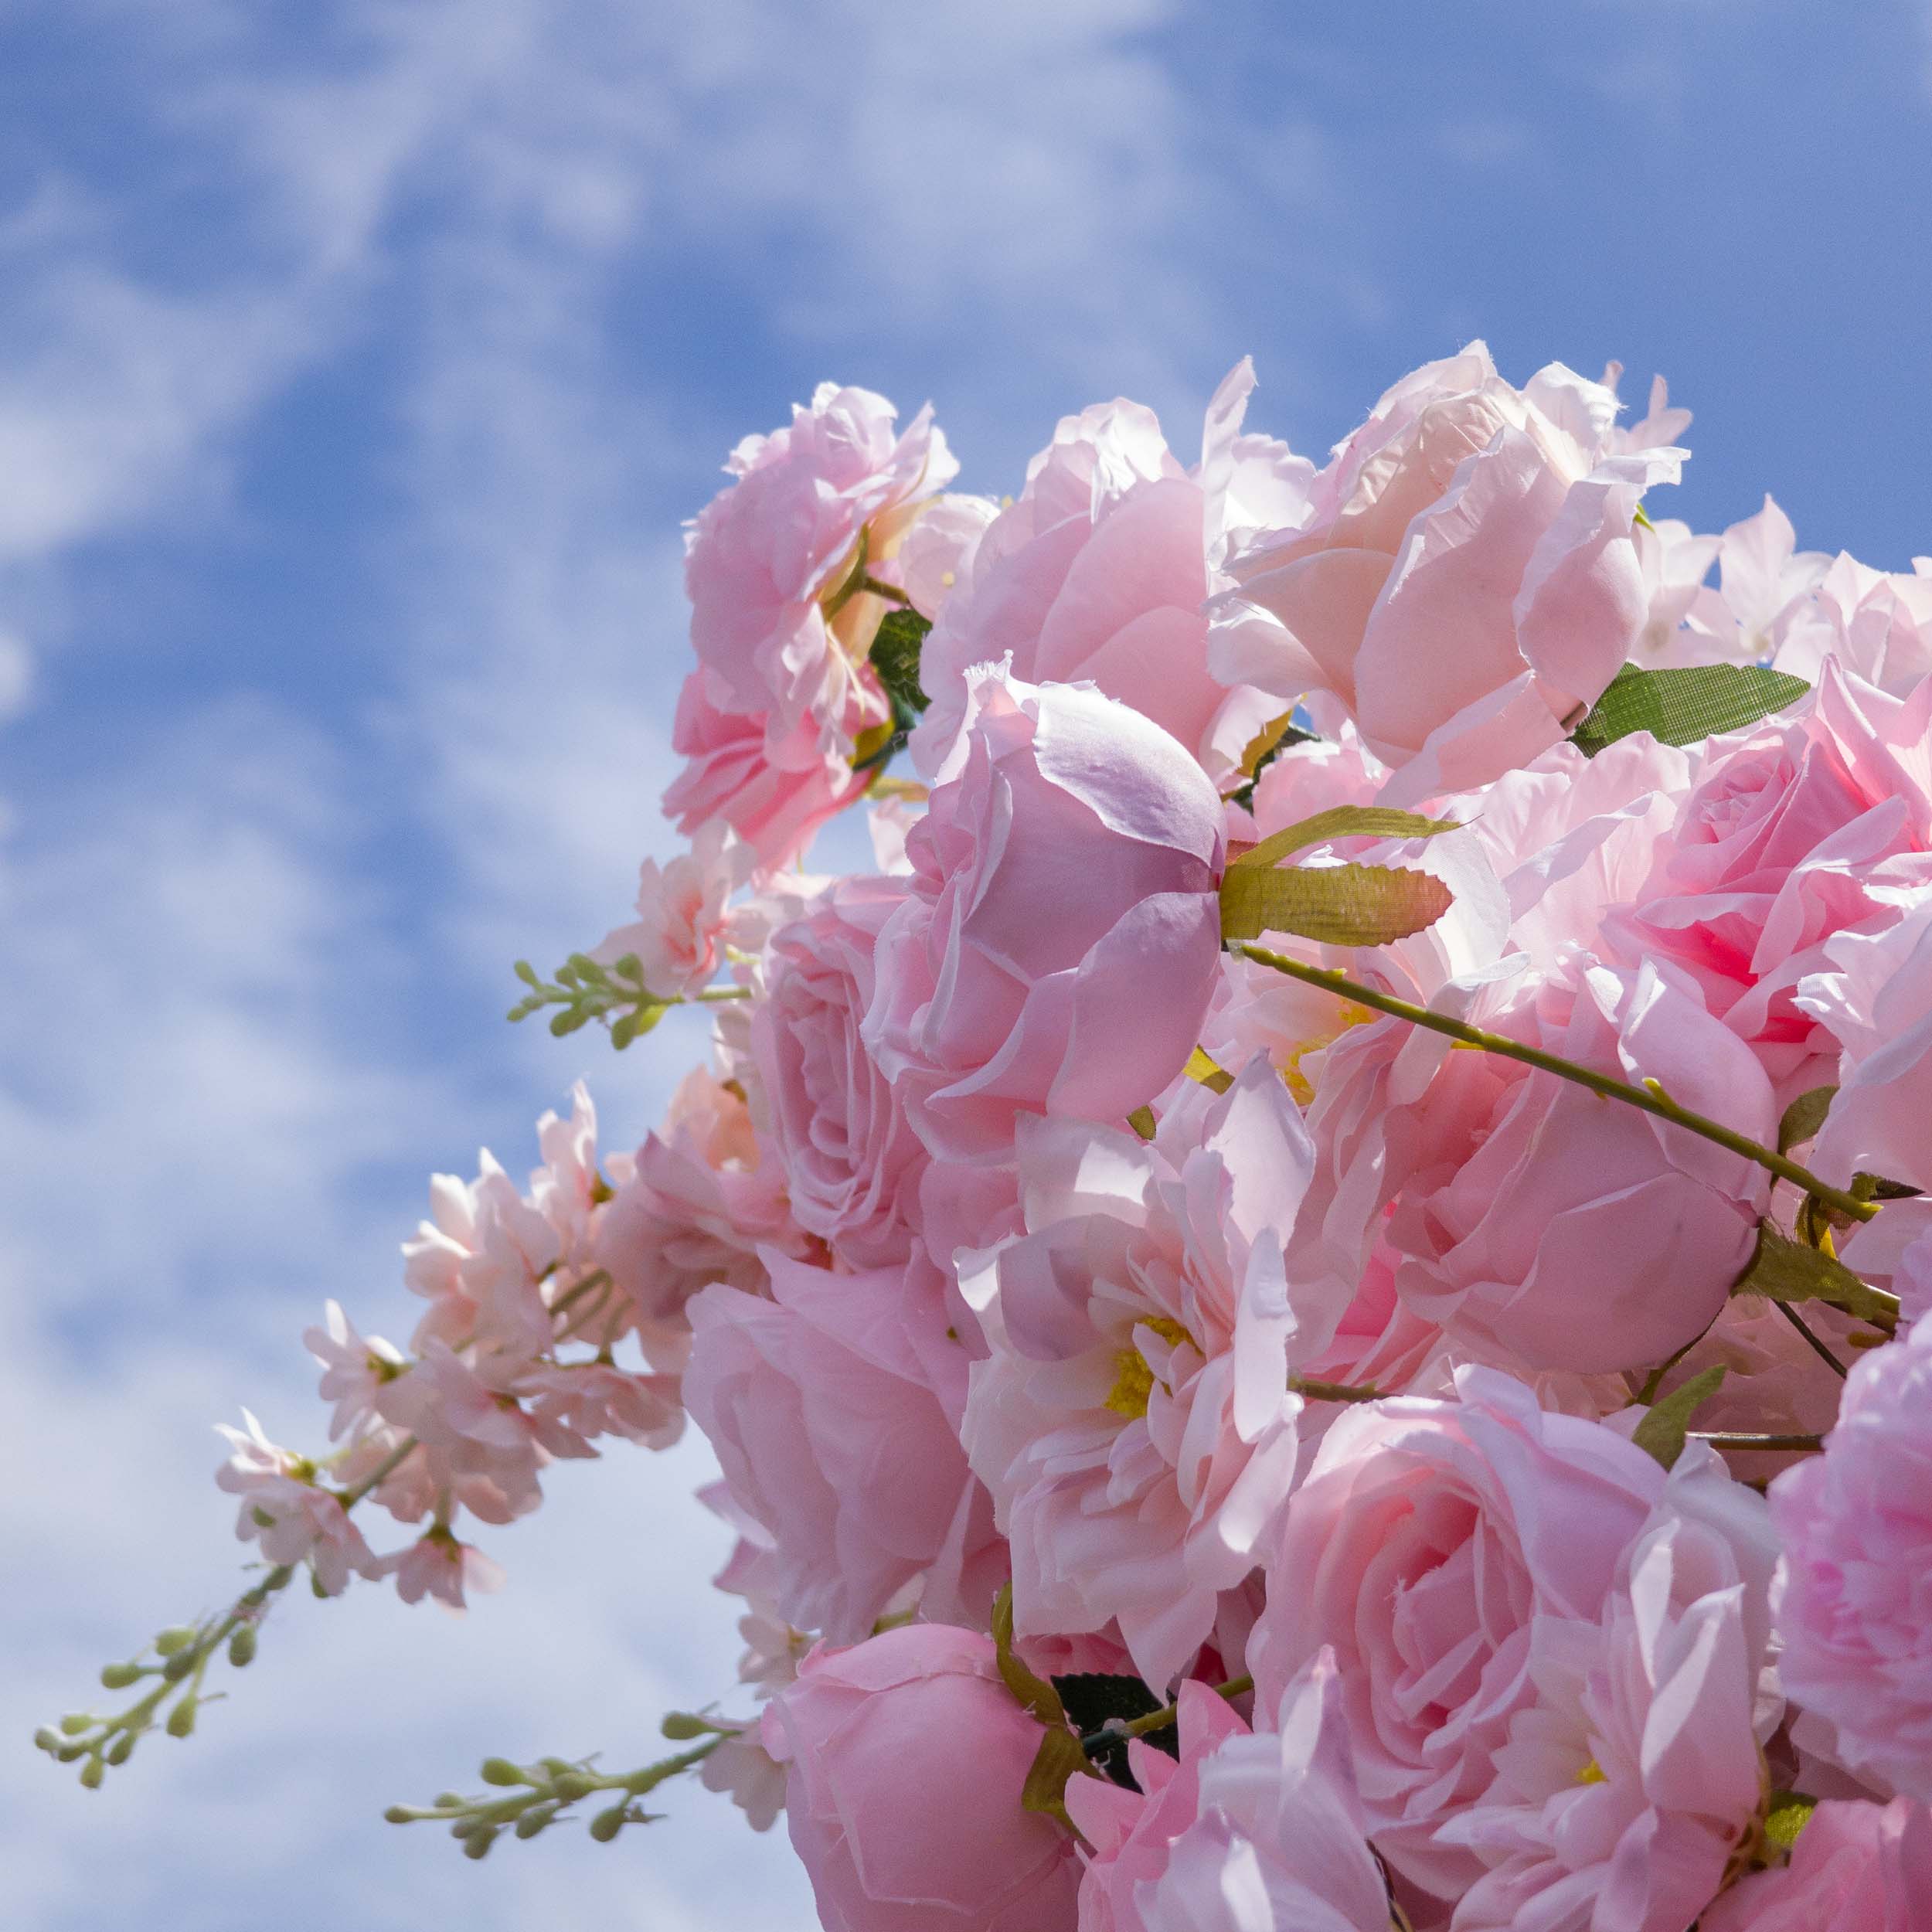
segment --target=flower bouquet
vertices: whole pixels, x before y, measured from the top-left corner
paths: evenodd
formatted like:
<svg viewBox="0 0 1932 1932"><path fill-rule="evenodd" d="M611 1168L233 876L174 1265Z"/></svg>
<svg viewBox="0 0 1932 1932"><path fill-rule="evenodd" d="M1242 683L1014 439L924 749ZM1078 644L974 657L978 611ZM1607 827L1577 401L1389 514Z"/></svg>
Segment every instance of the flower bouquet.
<svg viewBox="0 0 1932 1932"><path fill-rule="evenodd" d="M1801 551L1776 505L1713 537L1654 514L1689 420L1657 383L1642 420L1622 423L1616 386L1554 364L1514 388L1478 344L1399 382L1321 467L1243 426L1254 377L1243 362L1216 393L1192 464L1128 401L1069 416L1002 501L948 492L957 468L932 417L828 384L783 429L740 443L687 540L693 668L677 701L667 811L686 848L644 866L634 917L547 976L525 963L514 1013L628 1046L680 1003L709 1006L714 1048L638 1150L601 1150L588 1094L539 1122L536 1172L437 1178L403 1276L423 1307L406 1351L361 1333L335 1304L311 1333L333 1447L301 1454L246 1420L219 1475L261 1567L232 1605L102 1672L123 1708L67 1716L38 1740L93 1787L158 1729L180 1738L301 1575L325 1598L366 1579L455 1607L501 1577L470 1538L536 1509L552 1464L702 1430L723 1473L706 1497L738 1539L720 1575L747 1645L739 1687L663 1720L670 1753L629 1772L567 1757L484 1764L481 1790L389 1812L447 1825L472 1858L576 1816L606 1842L683 1773L788 1832L833 1932L1926 1932L1932 1913L1932 560L1906 577ZM814 836L842 812L866 818L870 869L808 871Z"/></svg>

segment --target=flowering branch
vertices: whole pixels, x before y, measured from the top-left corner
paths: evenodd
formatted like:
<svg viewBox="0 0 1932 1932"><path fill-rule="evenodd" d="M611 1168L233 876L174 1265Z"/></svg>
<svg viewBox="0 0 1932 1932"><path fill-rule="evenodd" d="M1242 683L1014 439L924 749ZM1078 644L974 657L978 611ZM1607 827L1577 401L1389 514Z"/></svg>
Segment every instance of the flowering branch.
<svg viewBox="0 0 1932 1932"><path fill-rule="evenodd" d="M1315 967L1253 944L1237 941L1230 949L1293 978L1453 1039L1461 1045L1518 1061L1665 1120L1738 1154L1857 1221L1871 1220L1879 1210L1877 1205L1832 1186L1794 1162L1733 1130L1679 1106L1654 1079L1637 1086L1352 981L1338 970Z"/></svg>
<svg viewBox="0 0 1932 1932"><path fill-rule="evenodd" d="M516 961L513 970L530 991L506 1015L515 1022L548 1007L557 1007L549 1022L552 1034L562 1037L595 1020L609 1028L613 1046L621 1049L654 1028L672 1007L686 1003L715 1003L749 998L750 989L736 986L708 988L689 995L657 994L645 984L641 962L635 953L626 953L607 968L587 954L573 953L558 970L555 982L545 982L526 960Z"/></svg>

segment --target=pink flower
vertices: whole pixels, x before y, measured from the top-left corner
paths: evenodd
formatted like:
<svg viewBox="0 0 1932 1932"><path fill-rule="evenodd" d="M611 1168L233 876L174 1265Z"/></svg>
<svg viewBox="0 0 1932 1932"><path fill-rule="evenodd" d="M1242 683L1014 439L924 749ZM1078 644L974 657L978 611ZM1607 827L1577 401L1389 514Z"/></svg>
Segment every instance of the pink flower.
<svg viewBox="0 0 1932 1932"><path fill-rule="evenodd" d="M474 1546L460 1541L446 1527L437 1526L401 1550L381 1559L378 1573L393 1576L398 1594L405 1603L415 1604L430 1596L454 1612L464 1611L468 1591L490 1594L501 1588L505 1576L500 1567Z"/></svg>
<svg viewBox="0 0 1932 1932"><path fill-rule="evenodd" d="M734 841L722 819L701 826L690 849L661 866L655 859L646 859L641 867L636 921L614 930L593 951L593 957L611 965L628 955L637 957L645 986L665 999L689 996L710 983L723 964L732 922L726 901L746 876L747 850Z"/></svg>
<svg viewBox="0 0 1932 1932"><path fill-rule="evenodd" d="M1333 691L1349 706L1372 750L1397 770L1388 798L1402 803L1486 782L1561 740L1568 722L1600 696L1639 638L1649 604L1631 534L1637 502L1651 484L1676 481L1682 451L1613 448L1614 393L1554 364L1519 392L1501 380L1480 343L1417 372L1388 392L1311 487L1311 513L1287 531L1264 532L1228 562L1236 588L1219 600L1210 662L1223 680L1252 683L1291 701L1310 688Z"/></svg>
<svg viewBox="0 0 1932 1932"><path fill-rule="evenodd" d="M258 1543L267 1560L277 1566L309 1562L318 1586L325 1595L340 1594L352 1573L372 1577L381 1573L373 1555L335 1494L318 1485L315 1464L268 1441L254 1415L244 1410L245 1431L217 1425L236 1451L216 1476L218 1487L242 1498L236 1529L239 1539Z"/></svg>
<svg viewBox="0 0 1932 1932"><path fill-rule="evenodd" d="M1020 1128L1017 1163L1028 1230L962 1267L961 1290L978 1318L992 1355L973 1367L963 1438L1012 1548L1017 1628L1023 1633L1100 1631L1115 1619L1140 1673L1158 1689L1179 1672L1213 1628L1218 1597L1254 1570L1294 1479L1301 1399L1288 1389L1289 1373L1329 1340L1341 1311L1298 1296L1281 1267L1282 1233L1292 1223L1312 1154L1297 1111L1273 1069L1258 1058L1224 1097L1191 1085L1175 1097L1154 1142L1083 1124L1029 1120Z"/></svg>
<svg viewBox="0 0 1932 1932"><path fill-rule="evenodd" d="M1631 536L1643 579L1647 607L1643 627L1631 652L1632 661L1645 668L1709 662L1723 654L1719 641L1731 631L1718 593L1704 581L1717 557L1722 539L1715 536L1698 536L1683 522L1662 518L1650 526L1634 526Z"/></svg>
<svg viewBox="0 0 1932 1932"><path fill-rule="evenodd" d="M1230 692L1207 666L1209 565L1232 519L1276 513L1275 495L1297 505L1311 468L1269 440L1239 434L1253 371L1245 360L1224 382L1210 406L1200 470L1189 474L1170 452L1151 411L1124 400L1094 406L1059 423L1053 443L1032 461L1025 489L979 536L921 655L921 684L932 701L913 739L913 752L923 774L939 771L968 714L968 675L972 666L1010 657L1012 675L1033 683L1090 682L1162 726L1219 776L1233 771L1247 743L1285 705L1249 689Z"/></svg>
<svg viewBox="0 0 1932 1932"><path fill-rule="evenodd" d="M339 1304L332 1299L325 1305L325 1326L304 1332L304 1344L325 1369L318 1387L322 1398L335 1404L329 1432L332 1440L359 1434L374 1415L379 1390L404 1368L404 1359L393 1345L379 1338L363 1338L349 1320Z"/></svg>
<svg viewBox="0 0 1932 1932"><path fill-rule="evenodd" d="M689 832L721 817L770 866L798 851L821 819L858 786L849 765L856 733L886 716L886 704L865 655L885 605L870 593L855 593L855 573L891 575L890 559L923 498L942 488L956 468L926 410L896 437L892 405L872 392L823 384L788 427L740 444L726 467L735 480L699 515L687 534L686 584L692 604L692 640L699 664L680 700L672 744L691 761L666 796L666 811Z"/></svg>
<svg viewBox="0 0 1932 1932"><path fill-rule="evenodd" d="M842 1262L856 1269L904 1264L909 1257L926 1151L908 1121L902 1098L866 1052L859 1029L875 990L874 953L879 932L907 895L896 880L859 877L840 880L805 917L781 929L770 943L765 994L753 1022L753 1048L770 1114L773 1145L787 1179L792 1213L801 1226L827 1241Z"/></svg>
<svg viewBox="0 0 1932 1932"><path fill-rule="evenodd" d="M1606 1932L1682 1932L1715 1896L1758 1817L1766 1786L1753 1709L1770 1626L1763 1605L1764 1575L1744 1578L1726 1537L1707 1526L1663 1512L1629 1553L1626 1575L1594 1622L1551 1618L1535 1634L1534 1696L1512 1714L1488 1790L1440 1828L1440 1842L1468 1846L1492 1868L1460 1900L1454 1918L1458 1932L1510 1932L1528 1924Z"/></svg>
<svg viewBox="0 0 1932 1932"><path fill-rule="evenodd" d="M866 1634L903 1587L937 1566L953 1581L975 1568L986 1584L966 1586L970 1601L991 1604L1000 1556L985 1499L971 1477L935 1379L964 1376L965 1352L938 1332L944 1315L908 1300L903 1270L835 1275L766 1253L773 1298L767 1301L720 1285L705 1290L689 1305L693 1349L683 1383L685 1405L716 1452L734 1503L767 1532L774 1546L770 1583L779 1609L791 1624L846 1642Z"/></svg>
<svg viewBox="0 0 1932 1932"><path fill-rule="evenodd" d="M1920 1326L1904 1341L1873 1351L1855 1362L1845 1383L1840 1413L1821 1455L1804 1458L1776 1480L1770 1492L1772 1518L1784 1549L1774 1608L1784 1645L1779 1669L1788 1696L1835 1730L1835 1759L1867 1782L1922 1801L1932 1798L1932 1624L1926 1610L1927 1577L1932 1573L1932 1334Z"/></svg>
<svg viewBox="0 0 1932 1932"><path fill-rule="evenodd" d="M1398 1258L1395 1286L1406 1303L1467 1350L1510 1366L1603 1372L1660 1362L1709 1326L1750 1258L1770 1179L1751 1161L1631 1107L1610 1107L1585 1087L1495 1055L1452 1053L1419 1098L1389 1107L1387 1185L1394 1196L1387 1237ZM1777 1112L1766 1076L1749 1050L1702 1010L1694 993L1647 967L1631 976L1593 967L1573 994L1552 985L1489 1026L1633 1084L1655 1077L1679 1104L1764 1144L1775 1141Z"/></svg>
<svg viewBox="0 0 1932 1932"><path fill-rule="evenodd" d="M1829 1801L1818 1804L1798 1835L1788 1866L1751 1875L1712 1904L1699 1922L1702 1932L1920 1932L1932 1923L1932 1817L1923 1807L1900 1798L1886 1806L1856 1801Z"/></svg>
<svg viewBox="0 0 1932 1932"><path fill-rule="evenodd" d="M794 1256L804 1253L807 1239L789 1215L782 1170L761 1153L743 1095L699 1069L680 1083L662 1131L651 1134L633 1160L614 1156L609 1163L614 1196L604 1209L594 1246L596 1264L608 1271L635 1311L640 1341L655 1367L672 1372L682 1367L689 1348L685 1305L703 1287L723 1282L750 1294L764 1294L767 1277L762 1253L769 1246Z"/></svg>
<svg viewBox="0 0 1932 1932"><path fill-rule="evenodd" d="M786 1805L791 1840L811 1880L821 1920L828 1932L1065 1932L1073 1923L1079 1869L1073 1839L1049 1818L1022 1809L1020 1797L1042 1731L1001 1681L991 1640L968 1631L922 1623L884 1633L847 1650L818 1649L806 1661L797 1683L772 1699L762 1720L766 1749L787 1770Z"/></svg>
<svg viewBox="0 0 1932 1932"><path fill-rule="evenodd" d="M699 1774L706 1789L730 1796L754 1832L768 1831L785 1808L786 1777L785 1769L770 1757L763 1744L758 1725L755 1721L723 1736L702 1763Z"/></svg>
<svg viewBox="0 0 1932 1932"><path fill-rule="evenodd" d="M1807 1061L1831 1046L1794 998L1800 979L1826 965L1825 942L1845 930L1889 923L1897 917L1889 902L1897 890L1932 879L1932 753L1927 750L1932 686L1903 702L1849 680L1829 664L1814 696L1797 709L1709 743L1677 823L1607 944L1627 960L1667 957L1696 978L1711 1011L1757 1049L1776 1079L1795 1090L1828 1077Z"/></svg>
<svg viewBox="0 0 1932 1932"><path fill-rule="evenodd" d="M875 1062L900 1092L915 1129L937 1158L984 1160L1004 1153L1022 1111L1116 1121L1158 1094L1180 1070L1193 1047L1216 978L1221 944L1217 880L1224 852L1220 801L1202 770L1175 740L1139 713L1085 685L1029 685L986 667L971 682L965 727L929 808L907 842L914 867L907 900L884 926L877 945L877 990L863 1030Z"/></svg>
<svg viewBox="0 0 1932 1932"><path fill-rule="evenodd" d="M1066 1792L1069 1811L1093 1845L1080 1891L1080 1932L1385 1932L1393 1922L1384 1879L1366 1842L1336 1691L1333 1658L1325 1653L1299 1674L1269 1716L1274 1728L1253 1736L1216 1694L1197 1682L1181 1686L1179 1764L1138 1742L1128 1747L1143 1796L1092 1780L1073 1780Z"/></svg>
<svg viewBox="0 0 1932 1932"><path fill-rule="evenodd" d="M970 495L948 494L928 502L902 543L898 556L900 582L917 610L930 621L936 621L962 580L970 575L973 558L985 531L1002 515L1002 505L989 499Z"/></svg>
<svg viewBox="0 0 1932 1932"><path fill-rule="evenodd" d="M1292 1497L1268 1570L1268 1601L1248 1648L1260 1708L1277 1705L1289 1682L1327 1645L1334 1649L1364 1811L1376 1848L1413 1883L1444 1898L1458 1897L1485 1869L1483 1860L1440 1838L1442 1826L1488 1789L1514 1714L1532 1697L1538 1630L1551 1617L1594 1622L1601 1615L1624 1553L1665 1492L1665 1471L1614 1429L1539 1408L1529 1389L1493 1371L1465 1368L1458 1374L1458 1403L1402 1397L1351 1408L1330 1427L1306 1480Z"/></svg>
<svg viewBox="0 0 1932 1932"><path fill-rule="evenodd" d="M1932 669L1932 580L1918 574L1881 573L1842 553L1825 570L1808 597L1796 605L1785 619L1775 668L1816 682L1828 657L1866 682L1900 698L1908 696Z"/></svg>
<svg viewBox="0 0 1932 1932"><path fill-rule="evenodd" d="M600 1435L614 1434L652 1450L668 1449L682 1437L684 1420L676 1377L665 1374L636 1375L599 1361L583 1361L534 1368L519 1377L515 1389L542 1430L556 1430L587 1441Z"/></svg>
<svg viewBox="0 0 1932 1932"><path fill-rule="evenodd" d="M1736 631L1724 655L1751 660L1768 660L1776 655L1788 625L1823 575L1830 560L1822 553L1797 552L1794 529L1785 514L1767 493L1759 512L1727 528L1720 542L1720 583L1723 603Z"/></svg>

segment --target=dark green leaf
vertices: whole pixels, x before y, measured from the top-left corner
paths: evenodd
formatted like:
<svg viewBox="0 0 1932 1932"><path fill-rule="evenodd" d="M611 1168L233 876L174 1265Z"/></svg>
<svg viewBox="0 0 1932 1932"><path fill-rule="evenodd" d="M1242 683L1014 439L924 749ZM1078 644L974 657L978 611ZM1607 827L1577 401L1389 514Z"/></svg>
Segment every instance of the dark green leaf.
<svg viewBox="0 0 1932 1932"><path fill-rule="evenodd" d="M929 701L920 683L920 655L925 638L931 628L930 621L910 608L897 608L889 611L881 621L869 651L870 662L889 697L893 700L896 713L906 709L916 716L925 709Z"/></svg>
<svg viewBox="0 0 1932 1932"><path fill-rule="evenodd" d="M1632 1442L1648 1453L1666 1470L1672 1468L1682 1452L1689 1424L1696 1408L1716 1393L1725 1376L1726 1369L1719 1364L1703 1370L1651 1406L1633 1432Z"/></svg>
<svg viewBox="0 0 1932 1932"><path fill-rule="evenodd" d="M1828 1085L1810 1089L1794 1099L1783 1113L1778 1131L1777 1151L1782 1155L1813 1138L1821 1126L1831 1103L1838 1090L1835 1086Z"/></svg>
<svg viewBox="0 0 1932 1932"><path fill-rule="evenodd" d="M1758 665L1710 665L1649 670L1625 665L1570 738L1587 757L1634 732L1647 730L1662 742L1682 746L1745 726L1794 702L1811 688L1805 680Z"/></svg>
<svg viewBox="0 0 1932 1932"><path fill-rule="evenodd" d="M1895 1307L1889 1297L1883 1297L1835 1257L1792 1240L1767 1220L1760 1224L1757 1245L1751 1262L1735 1285L1733 1292L1760 1294L1789 1304L1819 1299L1861 1318L1889 1328L1894 1319Z"/></svg>
<svg viewBox="0 0 1932 1932"><path fill-rule="evenodd" d="M1442 880L1420 871L1352 865L1270 870L1232 867L1224 878L1220 896L1223 937L1235 940L1255 938L1264 931L1290 934L1327 944L1362 947L1383 944L1425 929L1450 908L1454 896Z"/></svg>
<svg viewBox="0 0 1932 1932"><path fill-rule="evenodd" d="M1270 835L1230 862L1230 868L1270 868L1296 851L1349 836L1379 838L1425 838L1459 828L1459 821L1433 820L1420 815L1382 807L1339 806L1320 812Z"/></svg>

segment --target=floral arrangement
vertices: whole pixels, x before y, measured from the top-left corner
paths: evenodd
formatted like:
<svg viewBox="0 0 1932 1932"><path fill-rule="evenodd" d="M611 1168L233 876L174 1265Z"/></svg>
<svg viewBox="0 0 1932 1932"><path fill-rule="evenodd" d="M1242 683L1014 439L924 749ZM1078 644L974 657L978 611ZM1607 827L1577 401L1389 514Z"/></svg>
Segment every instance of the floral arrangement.
<svg viewBox="0 0 1932 1932"><path fill-rule="evenodd" d="M692 647L665 807L689 849L643 869L635 917L546 978L526 964L515 1012L628 1045L682 1002L711 1008L715 1049L635 1152L601 1150L588 1095L539 1122L535 1174L437 1177L403 1277L424 1306L406 1351L361 1333L335 1304L311 1332L333 1448L301 1454L247 1420L219 1476L262 1569L231 1607L102 1672L125 1709L68 1716L38 1740L91 1788L157 1729L180 1738L302 1573L324 1598L367 1579L455 1607L501 1576L469 1538L536 1509L547 1471L614 1437L661 1449L691 1420L716 1450L745 1655L736 1694L664 1719L671 1755L621 1774L587 1759L485 1763L481 1791L389 1811L449 1826L472 1858L575 1815L607 1841L686 1771L768 1828L781 1813L833 1932L1925 1932L1932 1913L1932 559L1907 577L1801 551L1775 505L1715 537L1646 512L1680 472L1688 417L1657 383L1642 420L1621 425L1617 388L1554 364L1514 388L1477 344L1397 383L1321 468L1243 425L1254 378L1243 362L1215 394L1192 467L1124 400L1063 419L1009 498L948 493L957 467L930 416L828 384L781 430L742 442L687 536ZM829 878L804 869L814 835L845 811L867 815L875 869Z"/></svg>

